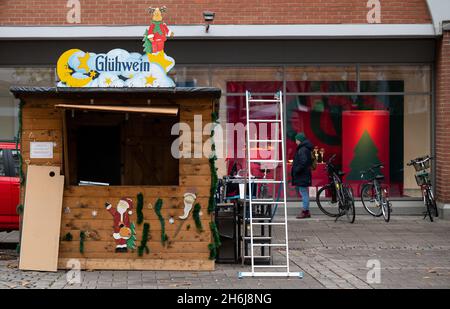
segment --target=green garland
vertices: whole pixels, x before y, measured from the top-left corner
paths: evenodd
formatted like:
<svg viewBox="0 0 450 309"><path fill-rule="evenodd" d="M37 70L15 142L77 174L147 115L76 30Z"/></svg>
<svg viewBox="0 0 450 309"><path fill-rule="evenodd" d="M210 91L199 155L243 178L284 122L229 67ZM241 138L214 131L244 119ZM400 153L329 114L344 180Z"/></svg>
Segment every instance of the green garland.
<svg viewBox="0 0 450 309"><path fill-rule="evenodd" d="M217 170L215 163L217 159L217 157L215 153L216 149L216 146L213 138L215 134L215 129L214 131L215 126L218 122L218 113L214 111L211 115L212 120L213 124L211 129L211 133L210 135L212 139L211 149L212 153L210 158L209 159L211 178L210 195L208 203L208 214L210 214L215 211L215 207L216 205L214 196L216 192L217 188L218 181Z"/></svg>
<svg viewBox="0 0 450 309"><path fill-rule="evenodd" d="M161 213L161 210L163 202L161 199L158 199L155 204L155 212L157 215L161 225L161 241L163 245L164 246L168 239L168 237L166 233L165 232L165 222L163 217Z"/></svg>
<svg viewBox="0 0 450 309"><path fill-rule="evenodd" d="M208 257L212 260L216 258L217 254L217 249L221 246L220 235L217 228L216 224L214 222L210 222L210 229L213 237L213 241L215 242L209 244L208 247L208 248L210 251L210 257Z"/></svg>
<svg viewBox="0 0 450 309"><path fill-rule="evenodd" d="M217 158L214 154L209 160L210 170L211 174L211 178L210 195L208 203L208 214L211 214L215 209L216 204L215 197L214 198L217 189L218 179L217 173L217 169L215 165L215 160L216 162Z"/></svg>
<svg viewBox="0 0 450 309"><path fill-rule="evenodd" d="M138 193L137 198L137 224L142 224L144 220L144 216L142 210L143 210L144 200L143 195L142 193Z"/></svg>
<svg viewBox="0 0 450 309"><path fill-rule="evenodd" d="M84 231L80 231L80 237L79 252L83 254L84 252L84 244L86 237L86 235Z"/></svg>
<svg viewBox="0 0 450 309"><path fill-rule="evenodd" d="M214 123L218 123L218 120L219 116L217 112L212 112L211 114L212 122Z"/></svg>
<svg viewBox="0 0 450 309"><path fill-rule="evenodd" d="M22 137L22 110L25 103L24 101L20 100L19 104L18 117L18 122L19 120L18 126L18 130L16 138L16 149L14 150L18 151L19 163L19 173L20 185L23 186L25 182L25 178L24 178L22 166L23 164L23 160L21 152L19 149L19 143L21 143Z"/></svg>
<svg viewBox="0 0 450 309"><path fill-rule="evenodd" d="M63 240L64 241L72 241L73 239L73 237L71 233L69 231L68 233L64 235Z"/></svg>
<svg viewBox="0 0 450 309"><path fill-rule="evenodd" d="M202 224L200 218L200 213L201 207L199 203L196 203L194 207L193 214L193 218L195 222L196 227L198 232L202 232L203 230Z"/></svg>
<svg viewBox="0 0 450 309"><path fill-rule="evenodd" d="M138 255L142 257L145 250L146 254L149 254L150 251L147 245L147 244L149 237L149 233L150 227L149 223L144 223L143 228L143 232L141 241L141 245L138 248Z"/></svg>
<svg viewBox="0 0 450 309"><path fill-rule="evenodd" d="M211 242L208 246L208 248L210 252L210 254L209 259L211 260L215 260L217 255L217 251L215 245L212 243Z"/></svg>

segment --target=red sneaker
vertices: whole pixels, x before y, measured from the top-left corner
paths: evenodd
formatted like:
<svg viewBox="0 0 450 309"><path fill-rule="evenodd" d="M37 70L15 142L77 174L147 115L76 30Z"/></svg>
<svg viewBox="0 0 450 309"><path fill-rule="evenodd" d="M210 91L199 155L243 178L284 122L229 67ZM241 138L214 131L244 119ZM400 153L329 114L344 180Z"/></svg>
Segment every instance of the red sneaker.
<svg viewBox="0 0 450 309"><path fill-rule="evenodd" d="M312 218L311 217L310 212L308 211L301 211L303 212L295 217L298 219Z"/></svg>

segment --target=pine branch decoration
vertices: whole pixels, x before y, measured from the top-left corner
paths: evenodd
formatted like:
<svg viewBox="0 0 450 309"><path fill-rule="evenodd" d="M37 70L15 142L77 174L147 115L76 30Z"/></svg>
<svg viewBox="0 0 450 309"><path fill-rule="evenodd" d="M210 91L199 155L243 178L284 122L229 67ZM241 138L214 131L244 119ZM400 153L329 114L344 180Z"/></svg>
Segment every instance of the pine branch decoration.
<svg viewBox="0 0 450 309"><path fill-rule="evenodd" d="M193 214L193 218L198 232L202 232L203 230L202 224L200 218L200 213L201 207L199 203L196 203L194 207Z"/></svg>
<svg viewBox="0 0 450 309"><path fill-rule="evenodd" d="M143 232L140 246L138 248L138 255L142 257L145 250L146 254L149 254L150 251L147 245L148 239L149 241L149 236L150 224L148 223L144 223L143 228Z"/></svg>
<svg viewBox="0 0 450 309"><path fill-rule="evenodd" d="M84 244L86 237L86 233L84 231L80 231L80 239L79 248L79 252L83 254L84 252Z"/></svg>
<svg viewBox="0 0 450 309"><path fill-rule="evenodd" d="M161 241L163 245L164 246L168 239L168 237L166 233L165 232L165 222L163 217L161 213L162 205L163 205L163 201L159 198L156 202L155 205L155 212L158 217L159 220L161 225Z"/></svg>
<svg viewBox="0 0 450 309"><path fill-rule="evenodd" d="M137 206L136 210L137 214L137 224L142 224L144 220L143 209L144 202L144 198L142 193L138 193L137 198Z"/></svg>

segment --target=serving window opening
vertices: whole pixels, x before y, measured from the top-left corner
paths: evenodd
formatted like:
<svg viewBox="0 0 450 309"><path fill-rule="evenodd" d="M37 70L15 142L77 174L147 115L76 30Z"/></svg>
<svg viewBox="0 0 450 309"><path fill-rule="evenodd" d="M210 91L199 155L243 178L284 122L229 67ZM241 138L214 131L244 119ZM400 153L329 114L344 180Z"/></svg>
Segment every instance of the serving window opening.
<svg viewBox="0 0 450 309"><path fill-rule="evenodd" d="M171 152L172 144L178 136L171 135L171 129L173 125L179 122L179 115L165 115L149 113L134 113L65 109L67 152L65 158L66 176L70 185L134 186L162 186L179 184L179 160L174 157Z"/></svg>

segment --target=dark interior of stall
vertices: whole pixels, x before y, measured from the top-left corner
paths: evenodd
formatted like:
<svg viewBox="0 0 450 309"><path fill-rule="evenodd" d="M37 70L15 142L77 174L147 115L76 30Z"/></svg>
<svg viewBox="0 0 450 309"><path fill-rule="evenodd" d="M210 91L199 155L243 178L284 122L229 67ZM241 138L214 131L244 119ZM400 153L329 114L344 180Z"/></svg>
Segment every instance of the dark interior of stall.
<svg viewBox="0 0 450 309"><path fill-rule="evenodd" d="M171 127L179 121L179 116L167 116L152 114L130 113L118 112L78 111L66 110L68 172L70 185L87 185L95 183L114 186L121 185L146 185L150 186L163 185L179 185L179 160L172 156L171 149L176 136L171 134Z"/></svg>

